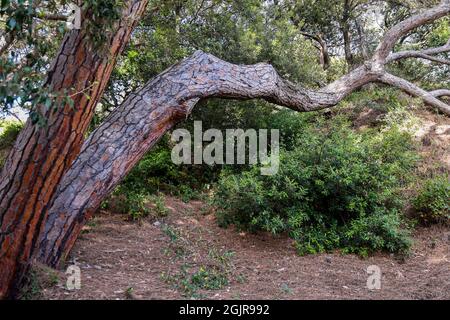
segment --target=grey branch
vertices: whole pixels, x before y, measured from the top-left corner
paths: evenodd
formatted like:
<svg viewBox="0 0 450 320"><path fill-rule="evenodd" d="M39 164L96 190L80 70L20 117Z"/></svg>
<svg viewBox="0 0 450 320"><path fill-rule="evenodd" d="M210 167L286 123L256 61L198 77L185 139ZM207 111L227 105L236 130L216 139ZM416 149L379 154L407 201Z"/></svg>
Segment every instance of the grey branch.
<svg viewBox="0 0 450 320"><path fill-rule="evenodd" d="M449 41L444 45L440 47L433 48L422 50L409 50L392 53L387 59L387 63L388 63L402 59L411 58L419 58L424 59L443 64L450 64L450 60L444 58L436 57L434 55L450 52L450 38Z"/></svg>

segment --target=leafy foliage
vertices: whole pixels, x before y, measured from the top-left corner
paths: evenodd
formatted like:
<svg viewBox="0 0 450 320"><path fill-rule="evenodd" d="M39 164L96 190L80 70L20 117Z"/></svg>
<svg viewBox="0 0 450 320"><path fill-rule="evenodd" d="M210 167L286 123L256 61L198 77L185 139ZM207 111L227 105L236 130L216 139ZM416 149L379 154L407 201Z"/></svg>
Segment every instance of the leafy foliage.
<svg viewBox="0 0 450 320"><path fill-rule="evenodd" d="M295 148L282 151L280 171L275 176L261 176L257 168L236 175L222 176L217 186L214 202L218 209L217 213L219 221L224 227L230 224L253 231L262 230L276 234L287 232L296 242L297 248L300 254L320 252L341 248L348 252L356 252L363 255L376 250L385 250L391 252L405 252L409 245L407 232L403 230L400 215L403 202L399 192L405 184L406 173L412 168L415 158L412 141L408 134L395 129L379 132L372 130L359 134L352 131L345 120L338 119L330 123L322 120L303 123L295 139Z"/></svg>
<svg viewBox="0 0 450 320"><path fill-rule="evenodd" d="M71 1L64 0L36 1L14 0L2 0L0 8L0 25L4 31L1 35L0 58L0 116L16 112L18 108L28 112L32 121L43 126L46 120L43 114L45 110L51 109L56 110L65 105L74 106L68 90L56 91L49 86L45 86L45 75L56 52L59 44L67 30L66 23L69 16L69 9L68 5ZM87 44L100 54L108 47L107 36L112 31L114 24L119 18L123 4L123 0L87 0L82 2L82 28L86 35Z"/></svg>
<svg viewBox="0 0 450 320"><path fill-rule="evenodd" d="M19 122L9 121L3 121L1 122L0 123L0 149L3 149L11 147L14 143L19 133L23 126L23 124Z"/></svg>
<svg viewBox="0 0 450 320"><path fill-rule="evenodd" d="M19 133L23 126L23 124L18 122L10 121L0 121L0 169L2 168L5 160L9 151L13 145Z"/></svg>
<svg viewBox="0 0 450 320"><path fill-rule="evenodd" d="M450 222L450 181L448 176L438 176L438 177L427 180L413 202L414 209L416 210L417 216L422 223L427 224L439 222Z"/></svg>

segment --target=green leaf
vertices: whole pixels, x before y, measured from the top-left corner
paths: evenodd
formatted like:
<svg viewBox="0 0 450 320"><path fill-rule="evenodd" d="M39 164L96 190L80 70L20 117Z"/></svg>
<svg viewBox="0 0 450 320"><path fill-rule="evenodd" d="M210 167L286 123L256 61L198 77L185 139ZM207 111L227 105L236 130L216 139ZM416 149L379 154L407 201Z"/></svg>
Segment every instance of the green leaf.
<svg viewBox="0 0 450 320"><path fill-rule="evenodd" d="M73 108L74 106L74 101L69 97L67 97L67 105L68 103L70 107Z"/></svg>
<svg viewBox="0 0 450 320"><path fill-rule="evenodd" d="M13 30L16 26L17 24L17 20L16 22L15 18L10 18L7 24L9 28L9 29Z"/></svg>
<svg viewBox="0 0 450 320"><path fill-rule="evenodd" d="M1 7L2 9L6 9L9 5L10 4L10 0L1 0Z"/></svg>

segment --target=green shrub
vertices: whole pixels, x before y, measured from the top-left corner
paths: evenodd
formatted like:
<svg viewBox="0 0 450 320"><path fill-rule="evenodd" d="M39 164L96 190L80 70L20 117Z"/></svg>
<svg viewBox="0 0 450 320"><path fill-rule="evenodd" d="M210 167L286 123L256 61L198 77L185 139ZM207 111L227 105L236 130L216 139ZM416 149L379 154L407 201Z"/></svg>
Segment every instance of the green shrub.
<svg viewBox="0 0 450 320"><path fill-rule="evenodd" d="M0 170L3 166L10 149L13 145L19 133L23 126L21 123L12 121L0 121Z"/></svg>
<svg viewBox="0 0 450 320"><path fill-rule="evenodd" d="M153 195L149 197L149 201L150 201L154 204L154 208L152 210L155 214L155 216L160 217L164 217L168 215L169 211L169 210L165 205L165 197L162 195Z"/></svg>
<svg viewBox="0 0 450 320"><path fill-rule="evenodd" d="M133 192L128 192L122 199L120 209L121 213L128 214L131 220L138 220L149 215L151 210L148 207L148 199L145 195Z"/></svg>
<svg viewBox="0 0 450 320"><path fill-rule="evenodd" d="M411 97L403 93L397 89L390 87L379 87L375 88L364 89L353 93L340 104L345 105L343 106L349 105L357 110L361 109L362 107L366 107L379 110L386 111L390 111L401 108L410 107L413 100Z"/></svg>
<svg viewBox="0 0 450 320"><path fill-rule="evenodd" d="M177 165L172 162L171 157L171 146L168 134L150 151L146 154L130 172L118 188L118 193L133 190L133 192L148 195L163 192L182 197L186 201L198 198L201 191L204 185L214 178L210 176L208 167L189 165Z"/></svg>
<svg viewBox="0 0 450 320"><path fill-rule="evenodd" d="M407 174L416 160L413 143L409 134L393 128L380 132L373 130L362 133L354 133L343 118L325 122L321 119L308 124L295 139L295 149L288 151L282 150L280 157L280 168L278 174L271 176L261 176L258 167L241 174L222 175L217 187L213 201L217 208L218 221L223 227L232 224L252 231L263 230L276 234L287 232L295 240L299 254L322 252L338 248L364 255L376 250L385 250L391 252L405 252L409 246L409 240L407 232L403 230L400 215L403 204L400 190L406 183Z"/></svg>
<svg viewBox="0 0 450 320"><path fill-rule="evenodd" d="M217 268L201 266L198 271L191 275L191 283L196 286L202 289L209 290L216 290L221 289L228 284L228 279L225 273L217 269Z"/></svg>
<svg viewBox="0 0 450 320"><path fill-rule="evenodd" d="M420 223L426 224L442 222L450 222L450 181L448 176L441 176L439 177L433 178L426 181L413 202L413 205Z"/></svg>
<svg viewBox="0 0 450 320"><path fill-rule="evenodd" d="M11 121L2 121L4 122L0 122L0 149L4 149L7 148L12 147L19 133L23 126L24 125L19 122Z"/></svg>
<svg viewBox="0 0 450 320"><path fill-rule="evenodd" d="M131 220L139 220L145 217L150 216L154 218L159 218L167 216L170 210L165 205L165 199L163 195L151 195L138 192L140 191L130 190L125 190L120 186L109 199L102 203L102 209L108 209L114 211L114 212L128 215Z"/></svg>

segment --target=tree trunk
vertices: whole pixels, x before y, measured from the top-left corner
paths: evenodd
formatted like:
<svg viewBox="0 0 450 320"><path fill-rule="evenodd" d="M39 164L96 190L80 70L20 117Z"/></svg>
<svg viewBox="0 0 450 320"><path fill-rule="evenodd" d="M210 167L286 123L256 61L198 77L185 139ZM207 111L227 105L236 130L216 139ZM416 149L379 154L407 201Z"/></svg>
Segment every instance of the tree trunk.
<svg viewBox="0 0 450 320"><path fill-rule="evenodd" d="M317 92L298 87L280 78L272 66L268 64L260 64L249 66L239 66L228 63L208 54L198 51L194 55L169 69L149 82L141 89L127 98L123 105L111 113L100 127L96 129L86 141L78 157L59 185L56 198L49 210L49 219L40 239L39 261L55 267L67 255L87 219L93 214L103 200L114 188L144 154L174 125L188 116L194 106L199 100L214 97L242 99L250 99L259 98L303 112L322 109L333 105L357 88L372 81L376 81L379 75L360 67L340 80Z"/></svg>
<svg viewBox="0 0 450 320"><path fill-rule="evenodd" d="M370 57L369 54L369 50L368 43L364 27L364 23L359 19L355 19L357 20L355 21L358 34L358 38L359 48L363 61L367 61Z"/></svg>
<svg viewBox="0 0 450 320"><path fill-rule="evenodd" d="M188 116L197 102L212 97L242 99L260 98L302 112L317 110L333 106L355 90L369 83L382 82L398 87L413 95L421 97L428 103L435 106L449 108L446 104L421 89L413 90L400 78L395 78L384 71L378 72L377 68L366 65L357 68L345 76L324 88L317 91L301 88L281 78L270 64L259 64L250 66L234 65L221 60L209 54L197 51L194 55L167 70L126 99L122 105L111 113L101 126L97 128L85 142L78 157L59 185L55 199L51 204L47 223L40 237L38 259L42 262L56 268L70 251L83 226L96 210L103 199L111 193L115 187L147 151L170 129ZM444 95L449 93L443 90L434 95Z"/></svg>
<svg viewBox="0 0 450 320"><path fill-rule="evenodd" d="M331 62L330 56L329 54L328 47L326 42L320 34L318 37L320 46L321 48L321 64L323 68L325 71L329 69Z"/></svg>
<svg viewBox="0 0 450 320"><path fill-rule="evenodd" d="M115 23L113 32L107 37L108 54L100 54L94 50L87 39L85 29L73 30L67 33L49 71L44 85L56 92L67 90L73 93L74 108L67 104L56 111L40 106L38 108L48 122L45 126L36 126L28 120L5 164L1 173L0 188L0 298L10 297L15 294L16 284L20 283L26 270L41 227L45 225L48 205L55 193L57 185L77 155L83 142L84 134L91 120L96 104L102 95L114 67L115 61L129 39L132 30L145 8L147 0L130 0L125 2L121 20ZM86 12L84 18L89 19L90 12ZM89 98L84 93L89 94Z"/></svg>
<svg viewBox="0 0 450 320"><path fill-rule="evenodd" d="M350 27L349 23L351 11L350 0L345 0L343 11L343 14L341 24L342 36L343 34L344 47L345 57L349 70L352 70L354 65L354 61L352 52L351 48L351 44Z"/></svg>
<svg viewBox="0 0 450 320"><path fill-rule="evenodd" d="M354 61L352 52L351 47L351 42L349 29L347 25L345 25L342 29L343 37L344 41L344 45L345 57L348 67L349 71L350 70L352 69L354 65Z"/></svg>
<svg viewBox="0 0 450 320"><path fill-rule="evenodd" d="M319 61L322 67L325 71L329 69L331 62L327 44L323 38L321 34L315 35L306 32L300 31L301 34L305 37L314 41L315 45L315 46L319 51Z"/></svg>
<svg viewBox="0 0 450 320"><path fill-rule="evenodd" d="M73 31L65 40L63 47L49 76L50 83L60 84L60 88L69 87L76 80L83 80L81 88L96 80L100 83L92 87L92 99L88 101L81 95L76 97L76 110L65 107L64 112L48 113L49 125L43 128L27 124L5 166L0 185L0 232L0 298L8 295L15 276L21 275L22 265L27 265L32 256L54 267L68 254L84 223L95 211L103 200L147 151L175 124L185 118L199 100L212 97L242 99L260 98L302 112L317 110L333 106L353 91L370 82L384 82L423 98L426 102L450 114L450 107L435 97L448 94L448 91L429 93L400 78L387 74L384 65L393 59L390 55L395 44L401 36L418 26L435 20L450 13L450 0L444 0L440 5L423 13L408 19L389 30L378 47L373 58L335 82L317 91L302 88L280 78L272 66L265 64L246 66L233 65L200 51L162 73L126 99L122 105L112 112L101 126L97 128L83 144L78 154L82 137L92 115L93 108L101 93L113 67L111 60L105 60L90 52L82 42L82 34ZM112 40L112 58L118 54L129 36L132 27L122 23ZM134 0L135 6L130 9L132 17L138 17L146 2Z"/></svg>

